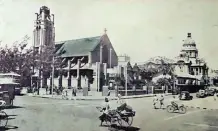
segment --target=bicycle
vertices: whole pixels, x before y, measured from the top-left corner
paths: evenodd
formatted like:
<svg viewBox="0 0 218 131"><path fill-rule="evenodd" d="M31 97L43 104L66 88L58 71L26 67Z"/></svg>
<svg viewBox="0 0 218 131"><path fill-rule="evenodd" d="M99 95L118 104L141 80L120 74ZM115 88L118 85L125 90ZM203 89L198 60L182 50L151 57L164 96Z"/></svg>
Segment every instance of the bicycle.
<svg viewBox="0 0 218 131"><path fill-rule="evenodd" d="M6 127L8 122L8 117L7 113L2 110L0 110L0 127Z"/></svg>
<svg viewBox="0 0 218 131"><path fill-rule="evenodd" d="M0 106L0 127L2 128L3 126L3 128L7 126L8 120L8 116L6 112L2 110L4 109L3 108L6 104L6 102L4 101L0 101L2 102Z"/></svg>
<svg viewBox="0 0 218 131"><path fill-rule="evenodd" d="M172 113L176 111L177 109L180 113L185 114L186 113L186 109L184 105L182 105L178 107L176 107L172 105L168 105L167 107L167 111L170 113Z"/></svg>

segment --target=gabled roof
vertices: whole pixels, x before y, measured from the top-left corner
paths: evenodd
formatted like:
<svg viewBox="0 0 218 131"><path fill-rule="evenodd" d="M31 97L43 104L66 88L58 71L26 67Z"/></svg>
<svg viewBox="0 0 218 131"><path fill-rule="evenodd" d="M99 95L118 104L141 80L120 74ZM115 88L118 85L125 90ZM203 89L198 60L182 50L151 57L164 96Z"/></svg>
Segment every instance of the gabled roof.
<svg viewBox="0 0 218 131"><path fill-rule="evenodd" d="M59 42L56 43L56 48L58 48L60 49L57 49L56 54L62 57L67 57L78 56L82 56L90 54L88 53L92 51L93 51L100 42L101 38L101 36L97 36L95 37L83 38L79 39L63 41Z"/></svg>

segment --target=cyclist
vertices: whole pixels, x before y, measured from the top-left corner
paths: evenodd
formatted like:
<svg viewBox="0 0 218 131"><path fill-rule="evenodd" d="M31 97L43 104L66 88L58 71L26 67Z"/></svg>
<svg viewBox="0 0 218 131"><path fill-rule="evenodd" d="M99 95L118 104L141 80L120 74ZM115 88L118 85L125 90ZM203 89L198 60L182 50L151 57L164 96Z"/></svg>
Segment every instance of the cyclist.
<svg viewBox="0 0 218 131"><path fill-rule="evenodd" d="M173 96L173 98L171 102L172 106L176 108L177 110L178 108L178 104L176 103L175 96Z"/></svg>

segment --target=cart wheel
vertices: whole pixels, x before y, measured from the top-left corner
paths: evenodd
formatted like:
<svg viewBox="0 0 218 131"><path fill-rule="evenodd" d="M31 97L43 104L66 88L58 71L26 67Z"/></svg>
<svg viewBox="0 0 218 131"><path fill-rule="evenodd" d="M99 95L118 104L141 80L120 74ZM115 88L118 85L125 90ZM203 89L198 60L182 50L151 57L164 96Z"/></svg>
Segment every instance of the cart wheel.
<svg viewBox="0 0 218 131"><path fill-rule="evenodd" d="M133 122L133 117L131 115L130 117L126 117L125 121L127 122L128 126L131 126Z"/></svg>
<svg viewBox="0 0 218 131"><path fill-rule="evenodd" d="M174 108L172 105L168 105L167 107L167 111L170 113L174 112L175 109Z"/></svg>
<svg viewBox="0 0 218 131"><path fill-rule="evenodd" d="M4 111L0 111L0 127L6 127L8 122L8 116Z"/></svg>
<svg viewBox="0 0 218 131"><path fill-rule="evenodd" d="M108 115L107 117L106 115L105 122L107 126L111 125L111 119Z"/></svg>
<svg viewBox="0 0 218 131"><path fill-rule="evenodd" d="M120 126L122 126L122 118L121 117L117 117L117 121Z"/></svg>
<svg viewBox="0 0 218 131"><path fill-rule="evenodd" d="M179 111L181 114L185 114L186 112L186 108L183 106L182 105L179 109Z"/></svg>

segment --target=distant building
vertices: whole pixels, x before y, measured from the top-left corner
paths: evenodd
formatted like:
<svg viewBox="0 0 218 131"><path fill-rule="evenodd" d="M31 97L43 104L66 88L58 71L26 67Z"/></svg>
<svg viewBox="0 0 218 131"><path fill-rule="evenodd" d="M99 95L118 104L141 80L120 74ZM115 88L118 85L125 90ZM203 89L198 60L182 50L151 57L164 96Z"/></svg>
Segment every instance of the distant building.
<svg viewBox="0 0 218 131"><path fill-rule="evenodd" d="M119 74L123 74L125 78L126 75L125 70L126 66L128 69L128 70L132 70L130 69L132 68L130 62L130 57L128 55L124 54L125 55L119 55L118 58L118 72Z"/></svg>
<svg viewBox="0 0 218 131"><path fill-rule="evenodd" d="M139 64L139 68L145 72L150 71L154 73L155 74L156 73L155 77L159 77L157 75L162 75L163 73L160 69L161 66L165 66L162 64L168 64L172 66L174 68L173 73L176 77L177 78L176 83L177 87L181 87L182 90L187 90L191 89L196 90L208 84L208 69L209 69L206 62L198 56L199 53L195 42L192 38L190 33L189 32L187 37L183 42L182 48L179 54L179 56L174 59L169 59L165 57L157 56L159 57L153 57L143 64ZM191 88L189 87L192 86Z"/></svg>
<svg viewBox="0 0 218 131"><path fill-rule="evenodd" d="M216 85L217 87L218 83L218 70L213 70L211 69L210 73L209 71L210 81L210 85Z"/></svg>
<svg viewBox="0 0 218 131"><path fill-rule="evenodd" d="M174 74L177 75L178 80L177 83L178 86L183 86L183 85L189 89L191 89L186 85L197 85L197 87L201 86L204 87L207 82L203 80L209 79L208 78L208 69L209 69L206 63L203 59L199 58L198 53L198 49L197 49L195 41L192 39L191 34L189 32L187 38L182 42L184 42L179 56L175 58L176 62L175 64L174 62L175 68ZM188 89L183 89L186 90Z"/></svg>

